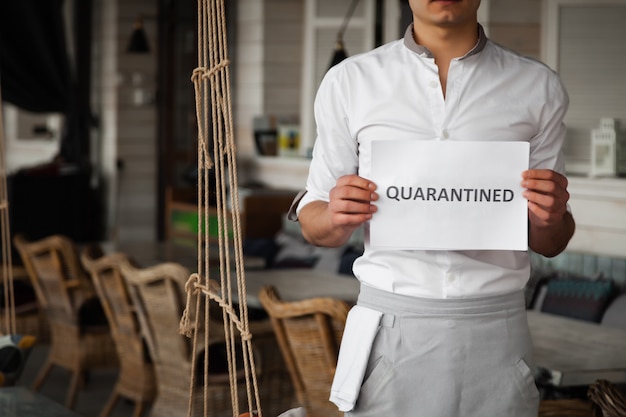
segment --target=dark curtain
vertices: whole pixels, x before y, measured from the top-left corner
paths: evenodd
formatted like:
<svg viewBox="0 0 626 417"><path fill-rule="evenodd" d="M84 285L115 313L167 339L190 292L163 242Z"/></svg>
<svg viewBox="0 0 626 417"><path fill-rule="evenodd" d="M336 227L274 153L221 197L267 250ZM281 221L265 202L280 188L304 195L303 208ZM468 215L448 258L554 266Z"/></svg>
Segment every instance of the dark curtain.
<svg viewBox="0 0 626 417"><path fill-rule="evenodd" d="M28 111L37 112L56 112L67 113L70 106L71 76L66 45L64 22L62 11L62 0L2 0L0 4L0 72L2 87L2 99Z"/></svg>
<svg viewBox="0 0 626 417"><path fill-rule="evenodd" d="M0 82L2 86L2 99L28 111L39 113L59 112L65 114L65 123L62 134L58 160L63 163L76 163L83 165L89 158L89 127L91 116L89 105L91 2L87 0L76 0L73 10L74 18L70 27L75 39L74 48L76 57L74 66L69 60L63 11L63 0L1 0L0 5Z"/></svg>
<svg viewBox="0 0 626 417"><path fill-rule="evenodd" d="M63 0L0 0L0 80L3 101L9 102L24 110L37 113L63 113L65 117L59 152L53 160L38 166L24 168L8 177L11 229L12 234L23 233L30 239L37 239L53 234L63 234L79 242L99 240L102 236L102 209L100 189L91 186L92 167L89 162L89 132L91 117L89 105L91 22L91 0L74 0L71 9L72 19L66 23L64 16ZM66 36L66 24L72 35L75 59L70 61Z"/></svg>

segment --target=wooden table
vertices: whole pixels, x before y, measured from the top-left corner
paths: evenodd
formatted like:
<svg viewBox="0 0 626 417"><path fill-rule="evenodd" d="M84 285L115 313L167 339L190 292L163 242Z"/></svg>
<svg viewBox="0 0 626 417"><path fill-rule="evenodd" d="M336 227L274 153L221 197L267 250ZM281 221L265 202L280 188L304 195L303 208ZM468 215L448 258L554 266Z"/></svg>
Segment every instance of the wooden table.
<svg viewBox="0 0 626 417"><path fill-rule="evenodd" d="M263 286L270 285L275 287L284 301L293 301L317 297L331 297L343 300L355 304L359 291L359 282L355 277L314 269L298 269L282 269L250 270L245 272L247 300L250 307L262 308L258 298L258 294Z"/></svg>
<svg viewBox="0 0 626 417"><path fill-rule="evenodd" d="M539 372L538 377L543 382L556 387L583 386L588 385L599 379L606 379L614 383L626 383L626 330L604 326L590 322L579 320L533 311L528 311L528 319L534 347L534 360Z"/></svg>
<svg viewBox="0 0 626 417"><path fill-rule="evenodd" d="M193 272L198 270L198 252L196 246L188 244L178 243L174 241L155 241L120 242L122 243L107 242L103 242L99 244L105 253L122 252L131 256L140 266L145 267L152 266L164 262L176 262L184 266ZM244 259L245 268L255 269L262 268L266 265L263 258L245 256ZM210 265L219 266L218 252L218 246L210 249ZM233 264L235 260L234 255L230 254L230 259Z"/></svg>

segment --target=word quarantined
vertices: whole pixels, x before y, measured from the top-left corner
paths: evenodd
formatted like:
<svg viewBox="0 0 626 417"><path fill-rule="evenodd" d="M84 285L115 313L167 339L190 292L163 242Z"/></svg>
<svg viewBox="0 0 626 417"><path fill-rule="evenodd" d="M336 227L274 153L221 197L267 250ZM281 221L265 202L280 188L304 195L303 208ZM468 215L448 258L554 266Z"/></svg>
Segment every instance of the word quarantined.
<svg viewBox="0 0 626 417"><path fill-rule="evenodd" d="M515 193L509 189L457 188L414 187L411 186L388 186L386 192L387 198L398 201L405 200L409 200L458 202L509 202L514 199Z"/></svg>

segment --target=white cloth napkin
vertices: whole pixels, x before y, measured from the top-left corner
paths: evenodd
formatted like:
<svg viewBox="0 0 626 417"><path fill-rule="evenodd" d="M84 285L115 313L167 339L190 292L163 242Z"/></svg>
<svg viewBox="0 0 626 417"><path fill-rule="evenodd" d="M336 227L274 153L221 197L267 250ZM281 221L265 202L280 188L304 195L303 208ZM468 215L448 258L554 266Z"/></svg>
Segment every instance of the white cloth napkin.
<svg viewBox="0 0 626 417"><path fill-rule="evenodd" d="M330 401L336 404L340 411L347 412L353 409L359 394L374 339L377 333L383 313L366 307L357 305L351 309L348 315L341 343L337 367L331 388Z"/></svg>

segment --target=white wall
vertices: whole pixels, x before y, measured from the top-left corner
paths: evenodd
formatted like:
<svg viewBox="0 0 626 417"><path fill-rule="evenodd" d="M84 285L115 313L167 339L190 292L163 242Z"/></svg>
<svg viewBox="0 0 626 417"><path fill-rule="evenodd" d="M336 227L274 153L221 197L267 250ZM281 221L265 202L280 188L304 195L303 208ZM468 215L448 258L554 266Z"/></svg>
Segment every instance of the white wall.
<svg viewBox="0 0 626 417"><path fill-rule="evenodd" d="M233 89L235 95L234 104L235 129L238 154L245 165L247 160L254 162L255 151L252 122L254 117L262 115L298 115L300 100L300 82L301 78L303 1L285 0L243 0L238 7L237 45L233 58L236 70L235 78L236 84ZM254 177L254 172L250 172L249 177Z"/></svg>
<svg viewBox="0 0 626 417"><path fill-rule="evenodd" d="M126 0L120 1L98 0L96 5L100 12L95 15L101 17L101 31L97 34L96 65L100 65L99 75L96 81L97 113L101 115L100 144L101 166L107 190L108 239L126 241L155 239L157 223L157 159L156 106L153 100L156 89L157 59L157 2L150 0ZM147 54L128 54L126 48L136 17L140 14L144 16L144 26L152 51ZM138 90L143 91L144 101L138 100ZM118 169L118 160L124 168Z"/></svg>

